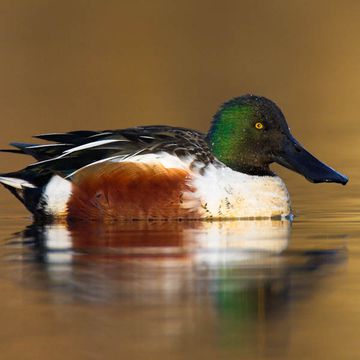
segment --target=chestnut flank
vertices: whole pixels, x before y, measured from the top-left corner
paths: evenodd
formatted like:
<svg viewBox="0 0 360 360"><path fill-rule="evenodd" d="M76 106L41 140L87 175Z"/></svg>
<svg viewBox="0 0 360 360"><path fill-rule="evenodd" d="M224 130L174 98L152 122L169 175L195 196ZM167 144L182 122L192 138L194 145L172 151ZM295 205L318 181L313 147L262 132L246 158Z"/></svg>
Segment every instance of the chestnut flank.
<svg viewBox="0 0 360 360"><path fill-rule="evenodd" d="M152 164L128 162L119 163L106 163L92 166L85 169L76 174L73 179L73 192L68 204L68 219L85 219L105 221L147 219L173 219L198 218L199 216L194 209L182 209L182 198L184 192L194 192L188 183L190 175L186 170L174 168L166 168L162 165L157 163Z"/></svg>

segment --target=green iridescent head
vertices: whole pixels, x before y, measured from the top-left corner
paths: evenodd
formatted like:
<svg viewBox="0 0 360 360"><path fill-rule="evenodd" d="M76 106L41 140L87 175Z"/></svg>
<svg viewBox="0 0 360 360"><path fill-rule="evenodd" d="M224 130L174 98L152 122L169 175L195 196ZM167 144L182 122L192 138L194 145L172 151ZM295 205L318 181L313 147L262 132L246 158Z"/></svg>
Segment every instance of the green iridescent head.
<svg viewBox="0 0 360 360"><path fill-rule="evenodd" d="M344 184L349 180L344 176L319 161L308 152L295 140L291 134L285 118L278 106L270 100L263 97L252 95L245 95L233 99L223 104L215 115L207 137L208 143L214 155L223 163L234 170L251 175L273 175L270 169L270 164L276 162L305 176L310 182L336 182Z"/></svg>

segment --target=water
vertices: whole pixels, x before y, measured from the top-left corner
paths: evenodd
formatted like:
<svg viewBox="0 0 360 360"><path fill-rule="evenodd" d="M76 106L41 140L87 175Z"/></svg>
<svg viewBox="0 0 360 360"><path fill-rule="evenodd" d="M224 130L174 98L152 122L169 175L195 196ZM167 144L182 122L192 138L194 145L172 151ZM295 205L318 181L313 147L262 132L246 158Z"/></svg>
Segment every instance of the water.
<svg viewBox="0 0 360 360"><path fill-rule="evenodd" d="M296 216L294 221L186 222L132 222L109 225L85 224L34 226L14 202L1 202L0 236L0 347L1 359L133 359L356 359L360 357L358 330L360 326L360 253L357 190L360 184L356 166L356 154L341 163L341 169L352 178L348 187L308 184L300 177L284 172L291 192Z"/></svg>

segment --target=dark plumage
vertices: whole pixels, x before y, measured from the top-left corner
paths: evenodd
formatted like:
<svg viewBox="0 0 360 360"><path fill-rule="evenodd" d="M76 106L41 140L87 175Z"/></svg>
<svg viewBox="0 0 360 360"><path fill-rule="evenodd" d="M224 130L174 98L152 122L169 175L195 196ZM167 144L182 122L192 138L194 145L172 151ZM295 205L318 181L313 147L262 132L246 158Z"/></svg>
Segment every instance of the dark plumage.
<svg viewBox="0 0 360 360"><path fill-rule="evenodd" d="M7 152L13 152L32 156L39 161L19 171L0 175L1 176L13 177L26 180L37 186L44 186L53 174L57 174L66 177L83 167L92 163L112 157L127 158L135 154L146 154L164 151L177 156L182 157L193 155L197 161L207 164L216 161L208 146L203 133L190 129L165 126L140 126L118 130L90 131L76 131L65 133L42 134L33 137L52 142L48 145L21 143L10 143L18 150L1 150ZM85 145L86 148L74 149ZM109 140L114 142L105 142Z"/></svg>

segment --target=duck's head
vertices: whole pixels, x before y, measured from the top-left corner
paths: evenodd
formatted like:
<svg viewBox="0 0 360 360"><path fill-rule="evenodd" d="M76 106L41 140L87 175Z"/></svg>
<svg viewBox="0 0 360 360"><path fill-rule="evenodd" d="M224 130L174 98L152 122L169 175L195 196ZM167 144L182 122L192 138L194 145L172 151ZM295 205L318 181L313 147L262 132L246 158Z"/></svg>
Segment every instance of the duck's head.
<svg viewBox="0 0 360 360"><path fill-rule="evenodd" d="M263 97L251 95L245 95L233 99L223 104L215 115L211 127L207 136L207 140L215 156L226 165L235 170L251 175L273 175L269 167L271 163L276 162L302 175L308 180L315 183L326 182L334 182L346 185L348 178L320 161L303 148L291 134L285 118L281 111L275 103Z"/></svg>

